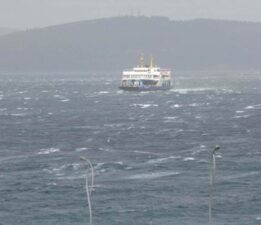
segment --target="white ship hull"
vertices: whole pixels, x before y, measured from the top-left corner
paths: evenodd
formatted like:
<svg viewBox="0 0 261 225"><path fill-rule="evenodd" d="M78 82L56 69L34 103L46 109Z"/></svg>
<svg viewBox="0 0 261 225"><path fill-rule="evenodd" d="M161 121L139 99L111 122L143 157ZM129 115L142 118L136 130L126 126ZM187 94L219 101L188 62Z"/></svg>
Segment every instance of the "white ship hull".
<svg viewBox="0 0 261 225"><path fill-rule="evenodd" d="M152 58L151 57L150 64L151 65L145 66L144 67L143 58L144 57L141 57L139 66L135 67L131 70L127 70L123 71L122 76L121 83L119 87L119 88L123 90L134 91L141 91L162 90L168 90L172 88L171 73L171 71L167 69L162 69L159 67L155 66Z"/></svg>

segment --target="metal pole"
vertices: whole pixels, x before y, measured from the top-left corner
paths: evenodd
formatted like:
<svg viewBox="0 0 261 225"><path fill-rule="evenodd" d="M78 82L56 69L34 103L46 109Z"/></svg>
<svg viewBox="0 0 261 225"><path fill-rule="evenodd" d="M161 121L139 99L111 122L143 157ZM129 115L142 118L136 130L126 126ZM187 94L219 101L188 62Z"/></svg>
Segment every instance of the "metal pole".
<svg viewBox="0 0 261 225"><path fill-rule="evenodd" d="M216 171L215 173L216 168L215 157L216 151L220 149L220 147L219 146L215 146L215 147L211 153L210 162L210 178L209 195L209 225L212 225L212 206L213 190L215 178L215 175Z"/></svg>

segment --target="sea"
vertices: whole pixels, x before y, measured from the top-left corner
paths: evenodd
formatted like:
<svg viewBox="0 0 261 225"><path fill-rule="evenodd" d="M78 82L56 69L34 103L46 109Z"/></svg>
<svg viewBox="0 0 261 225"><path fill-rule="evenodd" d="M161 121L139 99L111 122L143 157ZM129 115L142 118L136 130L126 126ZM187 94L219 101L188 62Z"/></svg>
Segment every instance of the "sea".
<svg viewBox="0 0 261 225"><path fill-rule="evenodd" d="M261 225L261 73L253 72L198 72L174 72L174 87L168 91L140 92L126 92L118 89L120 78L120 72L57 73L0 74L0 225L82 225L89 224L89 211L85 188L86 174L90 172L86 163L79 157L85 157L92 162L94 170L94 188L91 194L91 200L93 225L208 225L210 186L210 164L211 154L215 146L219 145L220 149L216 154L216 171L215 182L212 189L212 225Z"/></svg>

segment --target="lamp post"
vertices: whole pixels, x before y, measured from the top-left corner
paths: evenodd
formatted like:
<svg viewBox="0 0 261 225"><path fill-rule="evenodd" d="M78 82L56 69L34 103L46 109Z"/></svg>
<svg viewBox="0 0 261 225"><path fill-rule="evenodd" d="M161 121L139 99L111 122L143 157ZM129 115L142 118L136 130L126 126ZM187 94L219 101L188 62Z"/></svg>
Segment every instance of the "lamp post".
<svg viewBox="0 0 261 225"><path fill-rule="evenodd" d="M89 211L90 221L90 225L92 225L92 212L91 201L90 196L91 198L91 192L93 191L94 177L94 172L92 164L89 159L86 158L81 156L80 158L84 161L85 161L87 166L88 166L86 173L86 193L88 205ZM91 184L89 187L88 177L89 179L89 168L91 171Z"/></svg>
<svg viewBox="0 0 261 225"><path fill-rule="evenodd" d="M212 151L211 153L210 164L210 178L209 195L209 225L212 225L212 202L213 188L215 180L216 166L215 158L216 154L216 153L220 148L220 146L216 145Z"/></svg>

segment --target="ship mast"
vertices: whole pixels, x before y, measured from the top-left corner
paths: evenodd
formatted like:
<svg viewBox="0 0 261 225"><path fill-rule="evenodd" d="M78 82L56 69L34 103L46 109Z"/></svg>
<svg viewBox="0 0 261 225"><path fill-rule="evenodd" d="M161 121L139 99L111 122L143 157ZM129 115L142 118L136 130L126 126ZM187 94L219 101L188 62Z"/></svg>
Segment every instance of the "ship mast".
<svg viewBox="0 0 261 225"><path fill-rule="evenodd" d="M141 54L140 59L140 67L144 67L144 58L143 54Z"/></svg>
<svg viewBox="0 0 261 225"><path fill-rule="evenodd" d="M150 68L154 67L154 59L152 55L150 58Z"/></svg>

